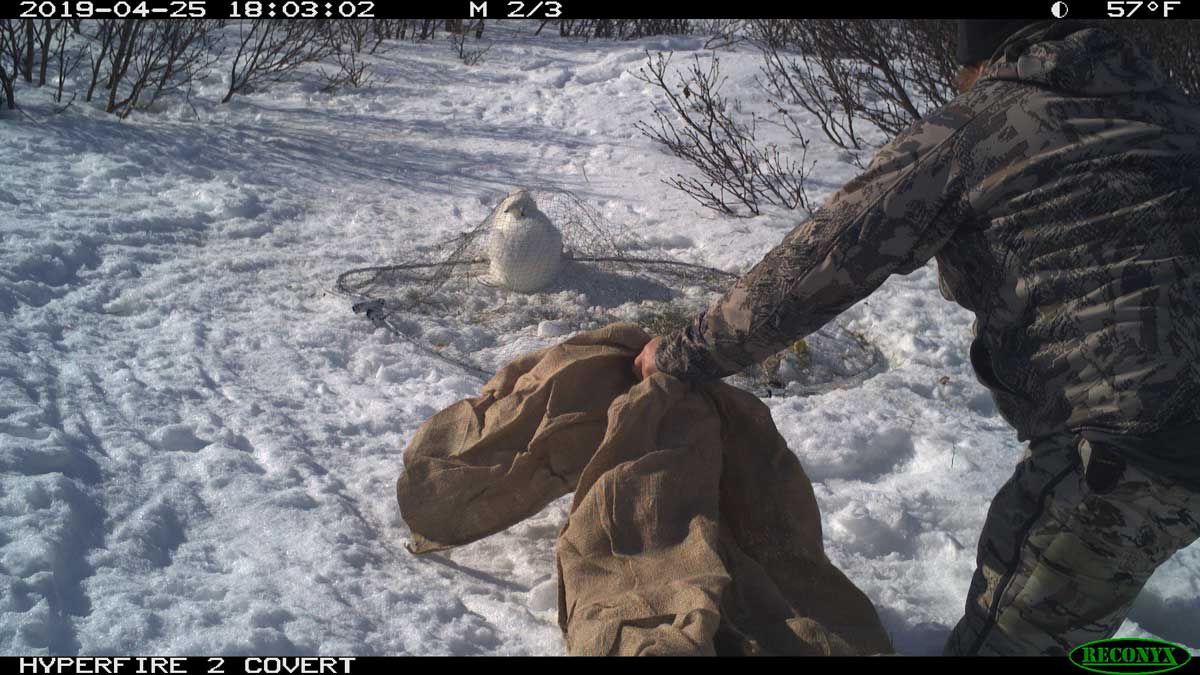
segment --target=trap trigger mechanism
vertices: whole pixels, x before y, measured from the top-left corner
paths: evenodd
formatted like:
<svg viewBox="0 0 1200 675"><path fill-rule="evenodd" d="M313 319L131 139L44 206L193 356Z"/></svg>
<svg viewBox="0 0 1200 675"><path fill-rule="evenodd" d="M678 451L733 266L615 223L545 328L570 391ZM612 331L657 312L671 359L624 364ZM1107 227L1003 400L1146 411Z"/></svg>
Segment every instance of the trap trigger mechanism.
<svg viewBox="0 0 1200 675"><path fill-rule="evenodd" d="M382 324L384 319L384 300L380 299L374 299L372 300L359 302L352 305L352 311L356 314L365 314L366 317L378 326Z"/></svg>

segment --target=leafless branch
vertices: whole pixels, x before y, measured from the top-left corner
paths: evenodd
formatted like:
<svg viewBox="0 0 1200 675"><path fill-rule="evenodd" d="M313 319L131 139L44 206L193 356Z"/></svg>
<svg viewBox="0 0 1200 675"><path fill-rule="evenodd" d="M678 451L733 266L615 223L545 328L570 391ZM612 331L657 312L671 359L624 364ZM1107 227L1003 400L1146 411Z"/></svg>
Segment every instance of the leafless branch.
<svg viewBox="0 0 1200 675"><path fill-rule="evenodd" d="M862 136L863 125L872 125L890 136L903 130L925 114L953 98L956 67L953 60L954 21L943 20L770 20L750 22L749 32L765 58L760 77L764 87L780 106L798 105L814 116L827 138L837 146L855 153L870 149Z"/></svg>
<svg viewBox="0 0 1200 675"><path fill-rule="evenodd" d="M295 21L275 19L255 19L239 22L239 37L230 72L230 86L221 103L228 102L236 93L244 93L264 84L284 79L302 65L319 61L337 52L336 45L325 21Z"/></svg>
<svg viewBox="0 0 1200 675"><path fill-rule="evenodd" d="M670 114L659 110L653 111L655 125L640 121L634 125L642 134L664 146L674 155L689 162L700 171L701 178L678 175L666 182L687 194L706 207L728 215L743 216L760 214L762 203L812 212L806 191L806 179L812 165L807 163L808 142L797 130L794 136L801 156L798 161L784 154L776 144L761 144L757 137L757 118L752 117L748 124L734 118L736 107L719 94L723 81L719 69L719 59L714 56L706 69L698 56L675 85L668 83L667 74L671 56L660 54L649 58L636 76L666 94Z"/></svg>

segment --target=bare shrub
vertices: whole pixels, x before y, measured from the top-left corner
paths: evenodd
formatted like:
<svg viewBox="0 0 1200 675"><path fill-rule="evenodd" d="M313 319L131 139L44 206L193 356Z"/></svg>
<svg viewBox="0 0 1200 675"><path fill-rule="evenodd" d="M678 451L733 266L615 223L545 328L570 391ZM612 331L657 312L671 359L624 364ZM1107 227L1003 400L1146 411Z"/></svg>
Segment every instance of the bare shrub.
<svg viewBox="0 0 1200 675"><path fill-rule="evenodd" d="M763 54L762 83L779 105L799 105L816 117L825 135L838 147L856 152L867 148L861 134L865 122L892 136L955 96L954 80L957 68L953 59L956 26L953 20L836 20L772 20L751 22L748 30Z"/></svg>
<svg viewBox="0 0 1200 675"><path fill-rule="evenodd" d="M447 21L447 29L449 33L449 41L457 56L465 65L474 66L481 62L483 58L490 49L491 45L480 47L468 47L467 36L471 33L475 33L476 39L481 39L483 19L466 21L459 20L455 22Z"/></svg>
<svg viewBox="0 0 1200 675"><path fill-rule="evenodd" d="M693 22L688 19L634 19L630 20L612 20L615 29L607 36L619 39L633 39L661 35L688 35L694 32Z"/></svg>
<svg viewBox="0 0 1200 675"><path fill-rule="evenodd" d="M659 35L689 34L693 32L693 21L686 19L559 19L552 22L557 23L560 36L590 39L595 38L624 40ZM547 22L543 22L537 31L539 34Z"/></svg>
<svg viewBox="0 0 1200 675"><path fill-rule="evenodd" d="M45 86L49 64L51 60L51 49L54 42L54 36L61 28L65 30L65 22L60 19L43 19L39 21L29 20L34 28L32 35L33 41L39 53L37 86Z"/></svg>
<svg viewBox="0 0 1200 675"><path fill-rule="evenodd" d="M711 19L692 22L694 23L694 33L710 35L705 44L705 49L726 49L737 45L746 40L746 35L745 31L747 20L741 19Z"/></svg>
<svg viewBox="0 0 1200 675"><path fill-rule="evenodd" d="M87 40L81 30L82 22L77 19L52 19L32 20L0 19L0 86L5 102L11 108L15 107L15 83L19 76L35 86L44 86L49 79L51 64L55 65L55 101L61 102L69 79L89 52L89 47L80 47L80 42L71 38L81 34ZM4 60L12 64L11 70L3 65ZM99 24L111 23L115 20L95 22Z"/></svg>
<svg viewBox="0 0 1200 675"><path fill-rule="evenodd" d="M436 32L437 21L433 19L415 19L411 21L412 39L424 41L435 36Z"/></svg>
<svg viewBox="0 0 1200 675"><path fill-rule="evenodd" d="M11 64L11 70L5 70L8 90L10 90L23 72L26 38L26 25L33 20L0 19L0 60L7 59Z"/></svg>
<svg viewBox="0 0 1200 675"><path fill-rule="evenodd" d="M0 62L0 89L3 93L5 102L9 109L15 109L15 98L12 77Z"/></svg>
<svg viewBox="0 0 1200 675"><path fill-rule="evenodd" d="M9 109L15 109L15 99L13 81L13 75L8 72L4 66L3 61L0 59L0 90L3 94L5 103ZM6 38L3 32L0 30L0 51L2 53L6 45Z"/></svg>
<svg viewBox="0 0 1200 675"><path fill-rule="evenodd" d="M391 30L374 25L384 20L340 20L329 24L330 37L335 51L333 59L336 70L320 69L321 91L328 92L341 88L351 88L356 89L374 84L377 80L369 65L361 56L368 48L373 54L385 37L385 30Z"/></svg>
<svg viewBox="0 0 1200 675"><path fill-rule="evenodd" d="M105 110L125 119L133 110L148 109L165 93L188 86L195 77L215 61L210 36L214 26L211 21L201 19L169 20L141 20L121 19L103 28L105 32L98 36L100 58L93 57L93 88L102 63L108 67L104 85L108 93Z"/></svg>
<svg viewBox="0 0 1200 675"><path fill-rule="evenodd" d="M408 26L409 20L399 19L374 19L369 21L370 29L370 38L372 45L369 50L373 55L383 42L385 40L403 39Z"/></svg>
<svg viewBox="0 0 1200 675"><path fill-rule="evenodd" d="M0 19L0 91L3 95L5 103L9 109L15 109L15 80L18 76L17 67L22 49L20 42L22 34L20 30L20 22L12 19ZM5 68L4 63L7 58L12 64L12 69Z"/></svg>
<svg viewBox="0 0 1200 675"><path fill-rule="evenodd" d="M158 45L157 53L148 50L148 56L142 60L138 75L140 97L144 95L144 107L152 106L166 91L179 90L189 86L196 77L202 74L220 57L219 47L214 35L215 25L211 20L189 19L156 22L154 38Z"/></svg>
<svg viewBox="0 0 1200 675"><path fill-rule="evenodd" d="M826 136L837 146L850 151L870 150L861 135L868 124L891 136L955 97L957 65L953 57L957 31L953 20L899 20L770 20L749 22L750 35L763 54L762 82L769 93L780 105L798 105L814 115ZM1099 24L1133 39L1163 68L1174 85L1194 100L1200 100L1200 20L1163 21L1104 21Z"/></svg>
<svg viewBox="0 0 1200 675"><path fill-rule="evenodd" d="M357 20L343 19L330 22L327 27L330 37L334 40L337 47L344 49L353 53L359 53L365 50L366 44L372 33L374 20Z"/></svg>
<svg viewBox="0 0 1200 675"><path fill-rule="evenodd" d="M347 87L355 89L368 86L374 83L375 79L368 69L368 64L360 59L358 53L348 50L335 53L334 60L337 67L336 71L320 70L321 86L321 91L328 92Z"/></svg>
<svg viewBox="0 0 1200 675"><path fill-rule="evenodd" d="M57 73L55 101L61 103L67 79L78 69L87 49L68 46L68 40L78 24L72 26L69 22L65 22L58 34L59 36L54 55L57 60Z"/></svg>
<svg viewBox="0 0 1200 675"><path fill-rule="evenodd" d="M15 43L21 51L19 66L20 73L26 83L32 83L33 77L34 49L36 40L36 23L34 19L24 19L18 32L24 32L23 38ZM15 62L14 69L18 67Z"/></svg>
<svg viewBox="0 0 1200 675"><path fill-rule="evenodd" d="M642 134L664 146L674 155L689 162L701 172L701 178L678 175L666 182L687 194L707 208L733 216L758 215L763 204L812 211L805 187L806 178L813 165L806 164L808 143L795 123L787 128L802 149L799 161L784 156L776 144L760 144L757 138L757 118L752 116L749 125L734 118L737 107L718 93L723 81L719 69L719 60L714 56L706 69L698 56L686 72L679 73L678 85L667 83L667 71L672 56L659 54L649 58L636 77L664 92L673 116L656 109L654 125L639 121L635 126Z"/></svg>
<svg viewBox="0 0 1200 675"><path fill-rule="evenodd" d="M119 31L121 19L104 19L95 21L94 26L95 30L89 37L89 48L88 53L90 61L89 67L91 74L89 85L84 100L91 103L97 86L101 80L100 76L104 65L108 60Z"/></svg>
<svg viewBox="0 0 1200 675"><path fill-rule="evenodd" d="M106 112L113 112L117 106L117 98L120 85L131 65L143 32L148 25L140 21L127 19L118 21L114 31L113 43L109 52L107 77L105 79L105 88L108 92Z"/></svg>
<svg viewBox="0 0 1200 675"><path fill-rule="evenodd" d="M592 27L592 22L588 20L561 19L556 21L559 31L560 37L588 37Z"/></svg>
<svg viewBox="0 0 1200 675"><path fill-rule="evenodd" d="M230 72L230 87L221 102L226 104L235 94L244 93L260 86L285 79L303 64L318 62L336 53L338 48L326 21L295 21L283 19L255 19L248 21L240 21L237 45Z"/></svg>
<svg viewBox="0 0 1200 675"><path fill-rule="evenodd" d="M436 35L439 20L431 19L375 19L369 21L371 34L371 38L374 42L369 51L374 53L383 40L401 40L410 39L416 41L428 40ZM484 21L480 18L475 29L477 38L481 37ZM366 24L366 21L355 19L354 23ZM451 20L450 25L454 25L455 21ZM445 26L446 22L442 20L441 24Z"/></svg>

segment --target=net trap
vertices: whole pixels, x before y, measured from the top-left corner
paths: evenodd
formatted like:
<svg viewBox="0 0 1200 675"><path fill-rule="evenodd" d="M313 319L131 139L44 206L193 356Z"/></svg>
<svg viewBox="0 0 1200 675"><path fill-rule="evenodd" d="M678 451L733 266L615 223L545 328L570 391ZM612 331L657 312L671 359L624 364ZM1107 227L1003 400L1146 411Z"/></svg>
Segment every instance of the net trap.
<svg viewBox="0 0 1200 675"><path fill-rule="evenodd" d="M606 219L598 210L571 192L550 187L516 190L501 200L478 226L396 263L348 270L338 277L335 291L353 301L353 310L429 354L486 378L516 356L556 343L572 333L622 321L637 323L658 336L684 326L736 280L736 275L718 269L679 260ZM881 369L883 356L865 340L835 322L736 377L735 383L765 395L814 393L855 383Z"/></svg>

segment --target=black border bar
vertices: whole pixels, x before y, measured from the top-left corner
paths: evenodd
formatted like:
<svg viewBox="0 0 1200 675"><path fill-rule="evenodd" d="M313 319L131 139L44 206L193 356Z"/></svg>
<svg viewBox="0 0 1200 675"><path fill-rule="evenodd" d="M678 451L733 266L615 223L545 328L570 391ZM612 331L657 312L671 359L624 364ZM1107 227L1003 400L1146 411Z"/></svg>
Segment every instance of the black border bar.
<svg viewBox="0 0 1200 675"><path fill-rule="evenodd" d="M974 0L955 2L881 2L877 0L862 2L808 2L793 0L757 0L733 2L686 2L679 0L439 0L432 2L385 0L0 0L2 18L60 18L65 16L85 18L207 18L218 19L281 18L481 19L577 20L582 19L806 19L885 19L889 18L946 19L970 18L975 19L1054 18L1083 19L1175 20L1200 18L1200 0Z"/></svg>
<svg viewBox="0 0 1200 675"><path fill-rule="evenodd" d="M123 655L90 657L0 656L0 668L5 673L15 675L366 675L403 673L414 657L288 656L202 656L176 657ZM790 669L815 667L820 672L836 672L844 670L886 673L919 668L921 673L969 673L973 675L1026 673L1084 675L1089 673L1064 657L899 657L818 657L778 664ZM620 669L645 667L661 673L662 663L654 661L623 660ZM1183 675L1200 673L1200 658L1194 658L1171 672ZM547 660L536 657L498 657L510 661ZM558 669L563 665L546 662L547 666ZM462 667L473 667L464 661Z"/></svg>

